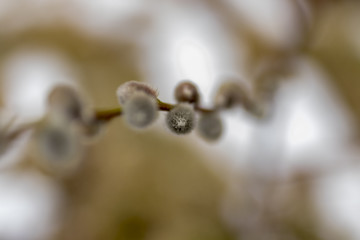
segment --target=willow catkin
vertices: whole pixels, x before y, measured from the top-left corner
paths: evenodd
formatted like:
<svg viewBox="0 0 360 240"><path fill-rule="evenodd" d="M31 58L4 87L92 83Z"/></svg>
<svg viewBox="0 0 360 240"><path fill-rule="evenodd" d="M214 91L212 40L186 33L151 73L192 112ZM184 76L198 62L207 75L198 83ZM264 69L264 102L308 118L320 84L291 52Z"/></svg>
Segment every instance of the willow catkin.
<svg viewBox="0 0 360 240"><path fill-rule="evenodd" d="M214 141L218 140L221 136L223 131L223 126L222 121L220 117L217 113L202 113L200 117L197 128L199 135L206 140L210 141Z"/></svg>
<svg viewBox="0 0 360 240"><path fill-rule="evenodd" d="M198 90L196 86L192 82L188 81L183 81L179 83L175 89L175 98L178 102L193 103L197 104L198 103L200 98Z"/></svg>
<svg viewBox="0 0 360 240"><path fill-rule="evenodd" d="M226 82L221 85L216 94L214 103L216 108L221 109L227 109L242 105L248 105L249 100L248 93L245 87L239 83L235 82Z"/></svg>
<svg viewBox="0 0 360 240"><path fill-rule="evenodd" d="M59 121L58 119L52 119L50 118L45 121L39 125L36 129L34 142L35 146L35 151L41 163L52 170L59 171L69 170L73 170L79 164L83 151L83 147L81 143L80 137L75 127L63 121Z"/></svg>
<svg viewBox="0 0 360 240"><path fill-rule="evenodd" d="M193 129L195 125L195 113L193 109L190 105L186 104L179 104L170 111L167 115L166 121L167 123L168 128L174 133L179 134L186 134L190 133Z"/></svg>
<svg viewBox="0 0 360 240"><path fill-rule="evenodd" d="M49 112L67 120L74 120L81 121L83 114L84 104L79 93L72 87L67 85L59 85L52 89L48 96L47 102L48 104L48 110Z"/></svg>
<svg viewBox="0 0 360 240"><path fill-rule="evenodd" d="M138 92L133 94L125 103L123 109L124 117L128 125L136 129L141 129L146 127L153 123L156 119L158 114L158 108L156 100L153 96L146 94L142 92Z"/></svg>
<svg viewBox="0 0 360 240"><path fill-rule="evenodd" d="M126 102L130 99L130 97L137 93L141 92L154 98L157 98L157 92L152 87L145 83L137 81L128 81L119 86L116 92L117 97L118 101L121 106L124 106Z"/></svg>

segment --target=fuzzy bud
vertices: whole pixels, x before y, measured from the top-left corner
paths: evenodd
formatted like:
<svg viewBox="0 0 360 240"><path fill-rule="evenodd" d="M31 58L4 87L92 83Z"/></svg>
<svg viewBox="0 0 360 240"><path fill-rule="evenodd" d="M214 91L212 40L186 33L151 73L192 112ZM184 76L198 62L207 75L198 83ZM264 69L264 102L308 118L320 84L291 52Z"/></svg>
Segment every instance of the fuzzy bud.
<svg viewBox="0 0 360 240"><path fill-rule="evenodd" d="M83 132L82 132L86 139L91 140L97 139L100 136L104 129L103 128L103 122L102 122L98 120L94 117L89 117L84 119L81 125Z"/></svg>
<svg viewBox="0 0 360 240"><path fill-rule="evenodd" d="M195 124L195 115L194 111L192 107L186 104L179 104L170 111L167 115L167 125L171 131L177 134L186 134L190 133L193 129Z"/></svg>
<svg viewBox="0 0 360 240"><path fill-rule="evenodd" d="M215 104L216 108L224 109L228 109L234 107L238 105L247 105L249 104L249 100L247 92L244 86L238 83L232 82L227 82L223 84L222 84L219 89L215 97Z"/></svg>
<svg viewBox="0 0 360 240"><path fill-rule="evenodd" d="M141 92L136 93L127 100L124 106L124 117L127 123L132 127L137 129L141 129L146 127L153 123L157 117L158 113L158 108L157 103L154 97L150 95Z"/></svg>
<svg viewBox="0 0 360 240"><path fill-rule="evenodd" d="M199 101L199 93L197 88L192 82L188 81L184 81L180 83L179 83L176 88L175 91L175 97L178 102L193 103L197 104Z"/></svg>
<svg viewBox="0 0 360 240"><path fill-rule="evenodd" d="M119 104L123 106L126 104L127 100L129 100L131 96L133 96L135 93L142 92L156 99L158 94L157 93L152 87L145 83L137 81L129 81L119 86L116 92Z"/></svg>
<svg viewBox="0 0 360 240"><path fill-rule="evenodd" d="M73 126L69 126L65 122L47 121L38 126L36 130L35 139L35 149L37 154L39 158L45 166L49 167L53 170L69 170L74 168L78 163L82 153L82 148L79 136L76 130Z"/></svg>
<svg viewBox="0 0 360 240"><path fill-rule="evenodd" d="M79 94L76 90L69 86L61 85L54 88L50 93L48 97L48 106L50 113L55 113L56 115L68 120L82 120L83 102L81 98L80 98Z"/></svg>
<svg viewBox="0 0 360 240"><path fill-rule="evenodd" d="M223 131L223 125L221 119L217 113L203 113L200 117L198 124L198 128L197 129L200 136L209 141L215 141L219 139L220 138Z"/></svg>

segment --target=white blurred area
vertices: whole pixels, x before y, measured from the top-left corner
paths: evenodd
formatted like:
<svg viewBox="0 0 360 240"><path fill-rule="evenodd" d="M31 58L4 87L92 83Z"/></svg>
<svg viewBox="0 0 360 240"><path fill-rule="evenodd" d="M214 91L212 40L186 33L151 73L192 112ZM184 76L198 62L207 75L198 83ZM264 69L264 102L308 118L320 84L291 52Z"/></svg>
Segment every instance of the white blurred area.
<svg viewBox="0 0 360 240"><path fill-rule="evenodd" d="M29 240L48 239L55 232L58 225L57 221L61 213L59 208L62 198L60 188L51 178L47 178L35 172L27 171L29 172L2 172L0 175L0 190L1 194L0 201L0 238L6 240L18 240L23 239Z"/></svg>
<svg viewBox="0 0 360 240"><path fill-rule="evenodd" d="M64 205L62 188L55 180L35 171L19 171L14 168L22 159L28 145L30 134L26 133L17 140L0 158L0 239L9 240L32 240L49 239L56 233L61 215L61 209ZM16 52L10 56L4 65L2 89L7 89L3 92L5 108L1 110L2 116L8 119L1 124L5 125L8 120L15 119L14 125L18 125L39 120L46 114L46 99L49 91L57 84L65 84L76 85L68 63L58 54L44 49L26 48Z"/></svg>
<svg viewBox="0 0 360 240"><path fill-rule="evenodd" d="M75 85L75 75L66 59L63 59L61 55L45 49L27 48L15 52L12 56L11 55L4 66L4 77L5 81L3 86L6 91L4 94L6 108L14 114L18 119L29 122L37 120L44 116L46 112L46 100L48 92L55 86L60 84Z"/></svg>
<svg viewBox="0 0 360 240"><path fill-rule="evenodd" d="M211 144L201 141L195 133L190 136L191 144L195 144L212 159L211 164L226 169L231 182L238 171L260 171L266 174L278 174L286 176L297 169L306 168L320 169L329 166L334 166L347 159L358 158L358 153L347 145L353 130L350 118L336 93L329 84L329 78L316 63L304 57L296 60L296 76L285 83L280 89L275 101L274 115L269 122L257 122L240 110L225 114L224 123L226 131L219 143ZM22 4L31 5L35 13L45 6L62 6L56 10L56 17L64 17L69 21L94 34L116 36L123 32L133 34L131 26L127 28L125 23L129 24L131 19L142 14L150 16L153 25L151 31L139 35L136 41L140 44L143 55L142 65L150 83L158 89L162 100L173 102L172 91L180 80L189 79L196 83L202 93L204 106L211 106L211 99L223 76L234 76L247 79L241 65L244 60L240 53L247 54L246 46L240 46L237 52L232 51L232 39L226 35L226 31L216 20L200 1L154 1L150 3L145 0L89 0L64 1L36 0L24 0L17 2L10 0L1 0L0 12L5 12ZM0 239L11 240L46 239L56 224L56 211L61 205L61 189L50 180L32 173L24 173L20 175L5 168L0 169ZM57 83L76 84L76 75L63 57L46 49L22 49L13 54L4 65L5 69L4 82L0 89L5 93L5 111L11 110L16 116L27 121L39 119L45 112L45 99L49 90ZM345 226L355 239L360 239L360 226L356 217L360 207L359 170L343 168L340 173L325 177L315 188L315 199L321 207L322 214L330 226ZM245 1L227 0L239 12L246 13L244 17L275 45L291 45L298 36L293 31L295 23L289 2L285 0L257 1L251 0ZM23 234L33 232L33 236ZM28 18L33 17L30 10Z"/></svg>

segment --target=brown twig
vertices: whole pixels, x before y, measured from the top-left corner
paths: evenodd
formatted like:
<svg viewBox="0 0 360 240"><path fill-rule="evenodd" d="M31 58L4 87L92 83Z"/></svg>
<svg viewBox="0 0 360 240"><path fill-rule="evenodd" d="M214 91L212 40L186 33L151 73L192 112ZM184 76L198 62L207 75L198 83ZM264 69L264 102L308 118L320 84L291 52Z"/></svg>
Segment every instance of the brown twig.
<svg viewBox="0 0 360 240"><path fill-rule="evenodd" d="M117 108L103 110L99 110L95 111L95 119L103 122L107 122L117 117L121 116L123 112L121 108L119 107ZM160 111L169 111L173 109L176 105L164 102L158 99L157 98L158 106ZM217 111L214 109L203 108L197 105L194 106L195 111L197 111L203 113L211 113Z"/></svg>
<svg viewBox="0 0 360 240"><path fill-rule="evenodd" d="M96 120L103 121L103 122L107 122L113 119L122 115L122 110L119 106L118 108L103 110L99 110L95 111L95 116Z"/></svg>

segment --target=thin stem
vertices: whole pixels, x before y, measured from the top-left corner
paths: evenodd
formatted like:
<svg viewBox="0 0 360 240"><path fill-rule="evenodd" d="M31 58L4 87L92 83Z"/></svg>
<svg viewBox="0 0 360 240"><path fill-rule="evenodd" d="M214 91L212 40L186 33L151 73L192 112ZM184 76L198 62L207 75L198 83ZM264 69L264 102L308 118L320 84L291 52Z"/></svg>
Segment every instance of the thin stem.
<svg viewBox="0 0 360 240"><path fill-rule="evenodd" d="M107 122L113 119L122 115L122 110L119 106L118 108L103 110L101 110L95 111L95 117L97 120Z"/></svg>
<svg viewBox="0 0 360 240"><path fill-rule="evenodd" d="M39 123L37 122L30 122L32 123L27 123L23 125L18 127L14 130L9 130L8 128L10 128L10 125L2 130L0 129L2 132L3 136L2 140L5 141L1 143L7 147L10 146L16 139L26 132L31 130ZM1 155L4 152L0 152Z"/></svg>
<svg viewBox="0 0 360 240"><path fill-rule="evenodd" d="M19 136L28 131L34 128L34 126L38 123L36 122L37 123L32 123L26 124L9 133L8 133L6 137L7 141L11 142L18 138Z"/></svg>
<svg viewBox="0 0 360 240"><path fill-rule="evenodd" d="M160 111L169 111L175 107L175 105L163 102L161 100L157 99L158 105Z"/></svg>
<svg viewBox="0 0 360 240"><path fill-rule="evenodd" d="M158 105L160 110L163 111L169 111L175 107L176 105L171 104L163 102L162 101L158 99ZM208 109L200 107L197 103L194 107L195 110L199 112L206 113L210 113L216 111L215 109Z"/></svg>
<svg viewBox="0 0 360 240"><path fill-rule="evenodd" d="M199 112L206 113L212 113L218 111L215 109L211 109L203 108L197 105L195 105L195 110Z"/></svg>
<svg viewBox="0 0 360 240"><path fill-rule="evenodd" d="M120 117L122 114L123 113L121 108L119 106L118 108L102 110L99 110L95 111L95 118L100 121L107 122L117 117ZM158 106L160 111L169 111L173 109L176 105L164 102L158 99L157 98ZM203 108L197 105L194 106L195 111L196 111L204 113L211 113L216 111L215 109L211 109Z"/></svg>

